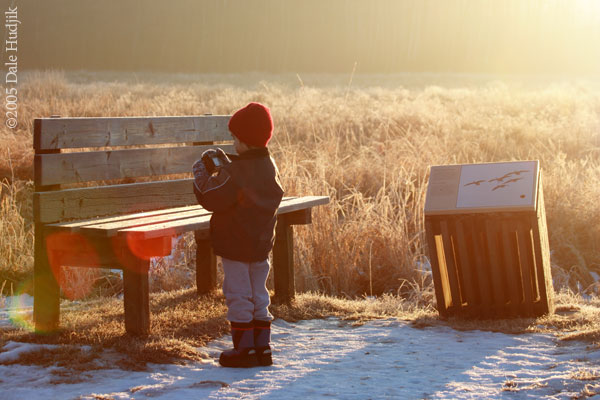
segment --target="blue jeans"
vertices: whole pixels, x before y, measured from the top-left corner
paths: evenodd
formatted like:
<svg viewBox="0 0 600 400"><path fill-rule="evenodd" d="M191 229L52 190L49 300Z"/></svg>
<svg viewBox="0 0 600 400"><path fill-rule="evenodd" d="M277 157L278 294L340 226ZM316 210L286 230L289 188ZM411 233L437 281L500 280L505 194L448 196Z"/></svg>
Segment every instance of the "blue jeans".
<svg viewBox="0 0 600 400"><path fill-rule="evenodd" d="M273 317L268 310L270 303L270 297L266 287L266 283L270 268L268 260L258 262L248 263L231 260L221 257L224 273L223 292L225 296L228 308L227 319L231 322L247 323L253 320L271 321Z"/></svg>

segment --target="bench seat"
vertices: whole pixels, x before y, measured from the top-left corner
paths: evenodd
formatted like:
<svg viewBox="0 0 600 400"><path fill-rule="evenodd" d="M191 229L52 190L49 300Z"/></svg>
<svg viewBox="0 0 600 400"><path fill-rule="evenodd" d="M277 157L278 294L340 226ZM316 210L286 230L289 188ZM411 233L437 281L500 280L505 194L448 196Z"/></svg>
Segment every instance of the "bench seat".
<svg viewBox="0 0 600 400"><path fill-rule="evenodd" d="M149 239L168 236L170 237L191 231L201 231L207 234L212 213L199 205L185 206L146 212L128 214L110 217L89 219L80 221L72 221L47 225L48 229L73 233L80 232L90 236L104 237L123 236L130 234L138 234L140 239ZM277 212L278 215L290 214L297 211L304 211L315 206L326 204L330 201L328 196L305 196L303 197L284 197Z"/></svg>
<svg viewBox="0 0 600 400"><path fill-rule="evenodd" d="M149 333L150 327L148 273L150 258L168 256L172 250L172 239L186 232L194 231L197 245L196 281L198 294L205 294L216 289L216 260L211 248L209 238L209 226L212 213L197 205L115 216L51 224L46 225L47 247L48 256L51 265L122 269L124 282L125 324L128 333L139 335ZM312 220L312 207L329 203L329 196L284 197L277 213L278 219L273 257L273 268L275 287L275 302L288 302L294 297L293 236L292 225L309 224Z"/></svg>

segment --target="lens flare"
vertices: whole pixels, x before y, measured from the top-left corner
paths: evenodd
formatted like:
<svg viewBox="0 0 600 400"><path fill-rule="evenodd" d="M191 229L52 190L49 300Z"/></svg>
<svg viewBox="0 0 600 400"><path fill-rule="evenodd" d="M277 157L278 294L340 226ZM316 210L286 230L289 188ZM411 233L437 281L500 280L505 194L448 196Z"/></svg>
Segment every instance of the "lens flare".
<svg viewBox="0 0 600 400"><path fill-rule="evenodd" d="M99 257L96 250L87 238L80 234L67 232L56 232L47 236L46 243L49 263L53 274L61 289L64 296L71 300L81 299L90 294L94 283L99 274L98 268L100 265ZM89 267L85 269L80 268L69 268L72 267Z"/></svg>
<svg viewBox="0 0 600 400"><path fill-rule="evenodd" d="M131 232L126 237L126 241L129 251L139 259L149 260L153 257L162 257L167 256L171 253L172 239L176 235L173 233L169 233L157 238L146 239L140 234Z"/></svg>
<svg viewBox="0 0 600 400"><path fill-rule="evenodd" d="M64 296L70 300L77 300L85 298L92 292L94 283L100 278L100 270L97 268L88 268L66 267L61 268L58 282Z"/></svg>
<svg viewBox="0 0 600 400"><path fill-rule="evenodd" d="M15 293L10 299L8 306L9 319L13 325L22 329L32 332L34 331L33 314L33 297L29 294L33 292L33 278L26 280L19 284Z"/></svg>

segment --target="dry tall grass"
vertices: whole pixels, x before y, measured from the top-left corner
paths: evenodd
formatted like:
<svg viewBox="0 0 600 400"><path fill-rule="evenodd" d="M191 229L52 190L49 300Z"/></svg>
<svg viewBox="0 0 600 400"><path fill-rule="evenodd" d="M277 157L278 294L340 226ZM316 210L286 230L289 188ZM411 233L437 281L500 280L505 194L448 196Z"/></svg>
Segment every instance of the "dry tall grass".
<svg viewBox="0 0 600 400"><path fill-rule="evenodd" d="M14 173L19 180L31 179L31 136L33 118L56 114L67 116L103 116L227 114L251 101L263 102L272 109L276 130L271 148L278 163L287 195L328 194L332 199L331 205L315 210L312 226L296 228L297 287L301 290L315 290L337 295L418 292L431 283L419 268L427 263L422 213L429 165L531 159L541 159L555 283L557 287L594 289L594 273L600 273L600 135L600 91L578 84L549 85L530 88L496 83L460 88L434 86L409 88L410 82L396 87L305 86L300 79L294 85L267 82L241 87L210 82L210 76L196 76L195 80L170 84L117 81L108 82L75 80L61 72L25 73L19 89L19 128L15 131L0 127L0 141L10 150L12 170L7 159L0 163L0 179ZM14 193L21 183L16 180L5 188L9 194L3 197L3 225L0 252L1 268L31 269L30 222L22 217Z"/></svg>
<svg viewBox="0 0 600 400"><path fill-rule="evenodd" d="M23 181L17 181L10 183L4 179L0 184L0 233L0 279L1 288L0 296L14 292L17 286L28 278L33 266L33 231L31 225L31 197L32 193L31 186Z"/></svg>

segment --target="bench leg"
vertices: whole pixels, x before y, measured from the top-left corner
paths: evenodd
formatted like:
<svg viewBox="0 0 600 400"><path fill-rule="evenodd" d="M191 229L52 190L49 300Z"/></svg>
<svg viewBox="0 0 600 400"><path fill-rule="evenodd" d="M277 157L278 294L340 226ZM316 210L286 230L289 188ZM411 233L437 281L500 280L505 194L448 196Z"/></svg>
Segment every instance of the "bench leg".
<svg viewBox="0 0 600 400"><path fill-rule="evenodd" d="M294 298L295 292L293 249L293 227L287 223L281 218L277 224L275 242L273 250L273 266L274 272L275 302L289 302Z"/></svg>
<svg viewBox="0 0 600 400"><path fill-rule="evenodd" d="M211 242L196 231L195 235L196 243L196 281L198 294L206 294L216 289L217 283L216 274L217 276L216 257L212 248Z"/></svg>
<svg viewBox="0 0 600 400"><path fill-rule="evenodd" d="M33 315L35 327L35 331L41 333L49 333L58 330L59 325L60 305L60 287L50 265L42 226L36 224L35 228L34 245L34 300Z"/></svg>
<svg viewBox="0 0 600 400"><path fill-rule="evenodd" d="M149 283L148 278L149 260L138 260L139 265L135 269L123 268L124 299L125 319L125 327L128 334L135 335L147 335L150 331L149 293Z"/></svg>

